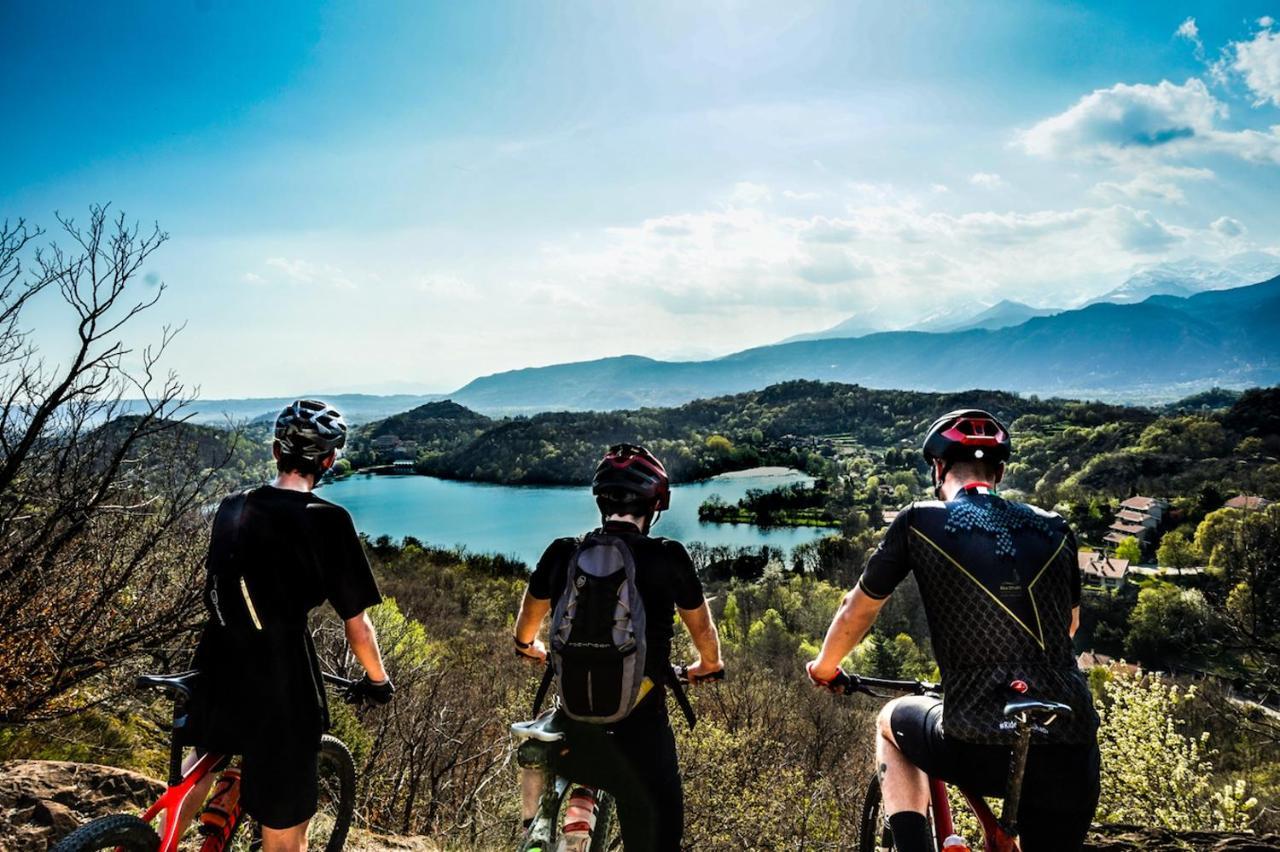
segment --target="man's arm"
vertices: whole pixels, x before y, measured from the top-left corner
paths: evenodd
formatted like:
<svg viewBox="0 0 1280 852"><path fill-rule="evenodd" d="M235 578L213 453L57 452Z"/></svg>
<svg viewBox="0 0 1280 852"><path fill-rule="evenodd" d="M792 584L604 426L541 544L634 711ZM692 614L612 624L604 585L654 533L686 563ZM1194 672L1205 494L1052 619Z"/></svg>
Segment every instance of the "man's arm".
<svg viewBox="0 0 1280 852"><path fill-rule="evenodd" d="M373 625L366 612L361 613L344 621L344 628L347 641L352 651L373 683L384 683L388 681Z"/></svg>
<svg viewBox="0 0 1280 852"><path fill-rule="evenodd" d="M870 596L859 585L847 593L829 628L819 655L809 666L810 676L817 681L828 681L835 676L841 662L865 637L887 598L877 599Z"/></svg>
<svg viewBox="0 0 1280 852"><path fill-rule="evenodd" d="M543 622L550 610L550 600L535 597L526 589L516 622L514 636L519 654L544 663L547 656L546 648L537 636Z"/></svg>
<svg viewBox="0 0 1280 852"><path fill-rule="evenodd" d="M723 669L718 632L713 620L708 603L704 600L697 608L687 610L677 607L677 612L689 633L700 658L688 668L691 683L696 682L696 678L712 674Z"/></svg>

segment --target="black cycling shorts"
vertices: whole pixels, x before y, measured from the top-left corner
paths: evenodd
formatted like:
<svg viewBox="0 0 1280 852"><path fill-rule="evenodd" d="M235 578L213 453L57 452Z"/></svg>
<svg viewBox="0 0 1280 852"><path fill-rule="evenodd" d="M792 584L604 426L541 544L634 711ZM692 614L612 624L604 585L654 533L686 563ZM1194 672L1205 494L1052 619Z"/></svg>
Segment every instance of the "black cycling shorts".
<svg viewBox="0 0 1280 852"><path fill-rule="evenodd" d="M1026 852L1054 852L1081 849L1096 808L1099 794L1099 759L1097 745L1093 743L1075 745L1033 744L1029 751L1018 817L1022 849ZM984 797L1004 798L1008 777L1011 750L1007 746L971 743L946 737L942 724L943 708L941 698L909 697L897 700L889 720L896 744L909 761L934 777Z"/></svg>
<svg viewBox="0 0 1280 852"><path fill-rule="evenodd" d="M313 747L301 747L291 744L275 749L262 749L242 757L241 800L243 810L265 827L273 829L287 829L309 820L316 813L318 798L318 743Z"/></svg>

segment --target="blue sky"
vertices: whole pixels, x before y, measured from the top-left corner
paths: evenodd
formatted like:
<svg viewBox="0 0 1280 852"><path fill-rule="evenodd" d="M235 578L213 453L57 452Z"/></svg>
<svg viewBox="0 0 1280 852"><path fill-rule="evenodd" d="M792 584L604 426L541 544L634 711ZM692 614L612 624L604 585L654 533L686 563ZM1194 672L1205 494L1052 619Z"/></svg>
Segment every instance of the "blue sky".
<svg viewBox="0 0 1280 852"><path fill-rule="evenodd" d="M187 322L169 363L207 396L402 388L448 390L495 370L629 353L668 357L712 356L831 325L855 313L883 327L1009 297L1057 307L1109 290L1142 266L1190 257L1218 260L1280 243L1280 27L1280 3L491 3L265 4L140 2L125 4L0 4L0 88L8 119L0 141L0 212L43 224L103 200L145 221L158 220L172 237L148 270L171 288L137 332L152 337L163 322ZM32 322L56 342L57 305L40 304Z"/></svg>

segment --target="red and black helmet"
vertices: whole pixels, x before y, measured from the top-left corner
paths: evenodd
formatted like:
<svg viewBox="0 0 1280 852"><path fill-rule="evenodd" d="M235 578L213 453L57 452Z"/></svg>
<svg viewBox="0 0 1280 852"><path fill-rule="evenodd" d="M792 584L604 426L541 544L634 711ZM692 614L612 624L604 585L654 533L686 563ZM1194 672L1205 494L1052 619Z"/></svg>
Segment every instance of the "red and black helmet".
<svg viewBox="0 0 1280 852"><path fill-rule="evenodd" d="M592 483L592 492L596 495L607 492L620 490L633 494L642 501L653 503L655 511L666 511L670 505L670 481L663 464L648 450L642 446L625 443L611 446L596 468Z"/></svg>
<svg viewBox="0 0 1280 852"><path fill-rule="evenodd" d="M997 463L1007 462L1011 455L1012 445L1009 430L993 415L986 411L975 409L965 409L950 412L937 419L929 429L923 445L923 453L927 461L941 460L951 463L964 460L979 460Z"/></svg>

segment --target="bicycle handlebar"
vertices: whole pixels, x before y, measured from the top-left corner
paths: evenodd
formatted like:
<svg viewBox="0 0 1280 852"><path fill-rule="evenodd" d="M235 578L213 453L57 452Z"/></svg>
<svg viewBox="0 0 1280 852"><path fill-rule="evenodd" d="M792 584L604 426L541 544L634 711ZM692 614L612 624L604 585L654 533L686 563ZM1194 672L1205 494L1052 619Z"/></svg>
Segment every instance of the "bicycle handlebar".
<svg viewBox="0 0 1280 852"><path fill-rule="evenodd" d="M828 683L827 688L845 695L860 693L882 698L873 689L877 688L916 695L923 695L939 692L940 684L924 681L887 679L862 676L841 671Z"/></svg>
<svg viewBox="0 0 1280 852"><path fill-rule="evenodd" d="M321 675L323 680L329 685L343 689L351 689L358 681L349 679L327 672L322 671Z"/></svg>

